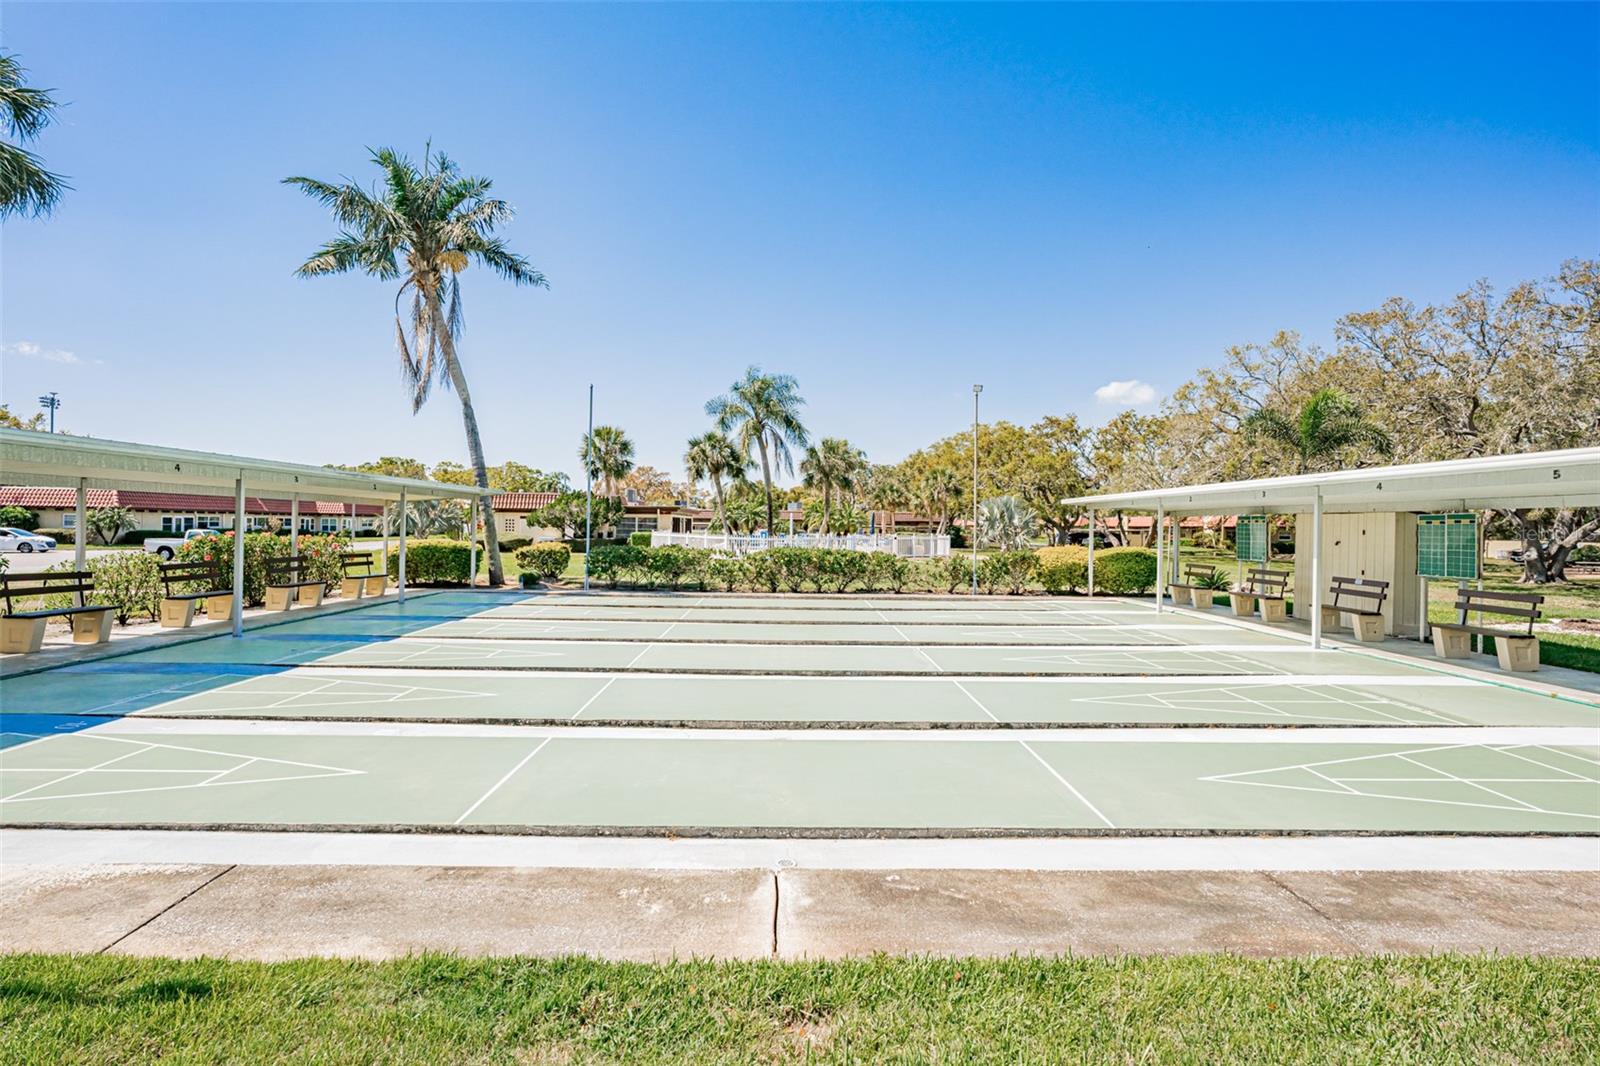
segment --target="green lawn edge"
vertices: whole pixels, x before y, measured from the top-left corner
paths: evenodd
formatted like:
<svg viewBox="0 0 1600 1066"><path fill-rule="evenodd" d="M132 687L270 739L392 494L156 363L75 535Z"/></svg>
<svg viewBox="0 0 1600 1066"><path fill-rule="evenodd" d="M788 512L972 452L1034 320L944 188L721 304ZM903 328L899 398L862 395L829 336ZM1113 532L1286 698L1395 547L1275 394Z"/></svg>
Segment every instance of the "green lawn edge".
<svg viewBox="0 0 1600 1066"><path fill-rule="evenodd" d="M1593 1062L1600 1059L1600 959L1441 954L1425 956L1317 957L1257 960L1226 956L945 959L882 956L851 961L617 963L590 959L468 958L428 955L383 962L320 960L262 963L110 956L0 955L0 1058L9 1063L214 1062L981 1062Z"/></svg>

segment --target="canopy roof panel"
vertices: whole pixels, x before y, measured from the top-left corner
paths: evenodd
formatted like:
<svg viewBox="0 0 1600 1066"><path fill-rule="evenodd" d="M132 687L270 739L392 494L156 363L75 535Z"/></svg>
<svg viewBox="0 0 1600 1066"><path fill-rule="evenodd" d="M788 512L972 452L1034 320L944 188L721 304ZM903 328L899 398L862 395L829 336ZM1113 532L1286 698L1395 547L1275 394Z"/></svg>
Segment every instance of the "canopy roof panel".
<svg viewBox="0 0 1600 1066"><path fill-rule="evenodd" d="M1068 498L1063 504L1101 509L1153 511L1159 506L1169 513L1288 513L1310 509L1319 492L1326 512L1438 511L1513 508L1600 506L1600 447L1454 460Z"/></svg>
<svg viewBox="0 0 1600 1066"><path fill-rule="evenodd" d="M396 500L404 489L408 499L470 499L478 494L473 487L363 473L262 459L93 438L0 428L0 480L13 483L76 486L81 477L92 488L125 488L136 486L156 491L183 492L205 489L233 491L235 481L242 478L247 493L254 496L299 494L346 501L381 502Z"/></svg>

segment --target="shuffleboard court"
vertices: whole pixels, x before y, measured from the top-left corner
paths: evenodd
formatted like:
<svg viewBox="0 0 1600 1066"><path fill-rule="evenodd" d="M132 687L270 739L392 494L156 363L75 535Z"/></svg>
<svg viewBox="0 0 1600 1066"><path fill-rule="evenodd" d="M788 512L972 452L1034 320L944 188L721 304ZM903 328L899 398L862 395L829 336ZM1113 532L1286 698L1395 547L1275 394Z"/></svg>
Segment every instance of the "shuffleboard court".
<svg viewBox="0 0 1600 1066"><path fill-rule="evenodd" d="M1104 644L1052 647L1005 645L932 646L906 645L781 645L728 642L701 644L486 638L432 639L422 636L379 638L349 634L293 634L266 631L235 640L215 640L129 656L134 663L221 662L260 665L408 666L457 669L594 670L638 669L661 672L713 672L759 674L854 674L887 676L949 673L1029 676L1059 674L1286 674L1324 671L1337 663L1337 672L1401 675L1416 668L1339 652L1312 652L1297 644L1202 644L1177 647L1133 647Z"/></svg>
<svg viewBox="0 0 1600 1066"><path fill-rule="evenodd" d="M1016 739L998 734L775 736L758 732L564 731L456 727L450 732L321 730L290 733L261 729L183 732L132 718L96 730L15 743L0 752L4 791L0 817L9 825L476 828L506 832L697 831L918 832L1361 832L1592 833L1600 831L1600 747L1514 742L1439 742L1426 735L1381 743L1154 739L1123 730L1119 739Z"/></svg>
<svg viewBox="0 0 1600 1066"><path fill-rule="evenodd" d="M1055 598L798 597L607 593L592 596L453 592L283 620L235 638L200 639L6 679L0 732L0 823L11 825L381 829L518 832L981 835L985 833L1589 833L1600 829L1600 705L1575 694L1560 697L1356 649L1311 650L1292 634L1125 602Z"/></svg>
<svg viewBox="0 0 1600 1066"><path fill-rule="evenodd" d="M275 626L274 638L292 635L329 635L341 638L411 636L434 638L559 639L677 643L860 644L961 645L1000 644L1174 646L1197 644L1283 645L1285 637L1221 624L1189 621L1072 626L1045 624L980 625L877 622L792 624L768 622L630 621L483 617L451 619L441 616L405 618L365 617L361 611Z"/></svg>
<svg viewBox="0 0 1600 1066"><path fill-rule="evenodd" d="M1442 674L1390 677L1325 675L1317 676L1022 678L743 677L718 675L576 674L408 669L351 670L324 666L289 668L156 664L140 667L121 659L8 680L7 705L12 714L200 716L415 721L643 722L920 723L1259 725L1483 725L1600 728L1600 707Z"/></svg>

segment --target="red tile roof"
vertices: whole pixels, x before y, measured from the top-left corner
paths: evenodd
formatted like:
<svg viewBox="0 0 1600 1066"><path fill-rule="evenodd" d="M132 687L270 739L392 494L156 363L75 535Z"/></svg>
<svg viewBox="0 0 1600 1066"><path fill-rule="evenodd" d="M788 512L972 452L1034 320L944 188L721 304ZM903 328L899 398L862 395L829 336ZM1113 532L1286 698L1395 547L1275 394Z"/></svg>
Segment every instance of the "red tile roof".
<svg viewBox="0 0 1600 1066"><path fill-rule="evenodd" d="M512 492L495 494L491 500L494 511L510 513L520 512L524 513L540 509L550 504L556 499L558 494L553 492Z"/></svg>
<svg viewBox="0 0 1600 1066"><path fill-rule="evenodd" d="M231 513L234 507L234 498L223 495L208 495L113 489L87 489L86 504L92 508L120 506L132 511L149 511ZM35 509L73 509L76 505L76 494L73 488L53 487L0 486L0 506L14 505ZM259 515L290 515L291 500L246 496L246 514ZM352 505L335 501L300 500L299 513L307 517L348 515ZM377 504L354 504L354 513L359 516L376 516L382 512Z"/></svg>

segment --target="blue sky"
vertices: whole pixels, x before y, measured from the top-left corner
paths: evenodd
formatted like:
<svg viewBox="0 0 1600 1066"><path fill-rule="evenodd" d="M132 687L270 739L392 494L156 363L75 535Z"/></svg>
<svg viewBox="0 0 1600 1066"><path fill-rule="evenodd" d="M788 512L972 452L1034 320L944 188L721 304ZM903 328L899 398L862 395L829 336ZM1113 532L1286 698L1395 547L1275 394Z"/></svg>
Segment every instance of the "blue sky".
<svg viewBox="0 0 1600 1066"><path fill-rule="evenodd" d="M1235 343L1265 340L1284 327L1325 342L1337 316L1395 295L1442 300L1480 276L1502 285L1551 273L1563 258L1600 253L1600 5L1072 6L575 6L372 4L10 4L0 41L71 105L36 147L75 187L54 220L9 222L3 236L0 398L26 414L49 388L63 393L62 425L78 433L317 462L352 462L382 454L465 459L458 404L444 392L413 418L394 365L391 285L359 277L298 281L290 272L334 227L324 211L277 181L288 174L371 179L365 145L420 150L429 138L519 208L505 236L551 278L549 292L512 288L480 270L463 275L468 327L461 347L491 458L573 470L587 382L598 384L598 418L627 428L643 462L678 470L685 438L706 428L701 406L752 362L798 376L815 433L847 437L884 462L961 427L970 416L970 383L982 380L986 420L1073 412L1098 423L1118 409L1094 396L1107 382L1139 380L1159 397Z"/></svg>

